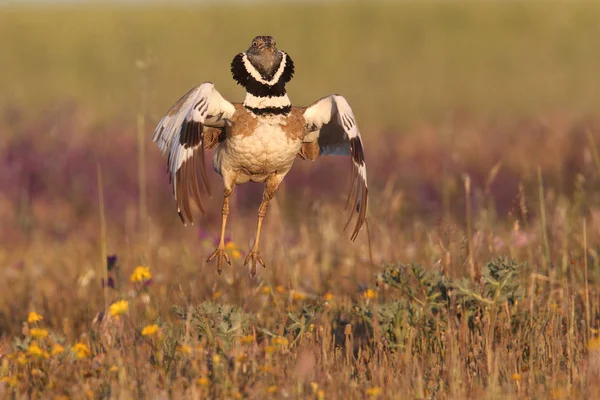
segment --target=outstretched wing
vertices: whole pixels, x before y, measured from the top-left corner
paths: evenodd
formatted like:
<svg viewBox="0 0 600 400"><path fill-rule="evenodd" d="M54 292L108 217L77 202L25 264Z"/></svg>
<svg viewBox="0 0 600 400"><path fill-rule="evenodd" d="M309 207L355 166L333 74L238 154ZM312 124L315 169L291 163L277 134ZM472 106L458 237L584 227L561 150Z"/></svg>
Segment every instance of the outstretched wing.
<svg viewBox="0 0 600 400"><path fill-rule="evenodd" d="M347 207L353 197L352 209L358 214L354 230L351 236L351 240L355 240L366 218L368 198L367 175L361 136L357 126L353 112L345 98L339 95L332 95L320 99L308 107L304 113L305 120L308 133L304 141L311 141L317 137L320 155L350 155L352 164L352 175L350 191L347 202ZM352 214L346 225L345 230L352 219Z"/></svg>
<svg viewBox="0 0 600 400"><path fill-rule="evenodd" d="M193 88L176 102L158 124L153 136L153 141L157 143L163 155L167 153L167 166L180 218L185 225L187 221L194 223L190 208L190 197L192 197L202 212L204 212L198 182L198 174L200 175L206 190L210 193L204 162L205 133L210 128L222 128L229 124L235 109L233 105L224 99L211 83L207 82Z"/></svg>

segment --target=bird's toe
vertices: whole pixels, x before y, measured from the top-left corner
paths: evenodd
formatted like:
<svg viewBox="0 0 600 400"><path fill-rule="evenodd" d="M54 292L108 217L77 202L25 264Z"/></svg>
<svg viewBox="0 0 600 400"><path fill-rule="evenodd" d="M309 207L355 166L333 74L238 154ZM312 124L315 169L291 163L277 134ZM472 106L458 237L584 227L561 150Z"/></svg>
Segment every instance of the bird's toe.
<svg viewBox="0 0 600 400"><path fill-rule="evenodd" d="M266 265L258 250L253 250L246 256L244 264L245 266L249 264L250 264L250 273L253 278L256 274L256 268L257 264L259 264L264 268L266 268Z"/></svg>
<svg viewBox="0 0 600 400"><path fill-rule="evenodd" d="M220 246L208 257L207 262L213 261L216 257L217 261L217 271L220 275L222 271L223 259L231 266L231 261L229 256L225 250L224 246L222 247Z"/></svg>

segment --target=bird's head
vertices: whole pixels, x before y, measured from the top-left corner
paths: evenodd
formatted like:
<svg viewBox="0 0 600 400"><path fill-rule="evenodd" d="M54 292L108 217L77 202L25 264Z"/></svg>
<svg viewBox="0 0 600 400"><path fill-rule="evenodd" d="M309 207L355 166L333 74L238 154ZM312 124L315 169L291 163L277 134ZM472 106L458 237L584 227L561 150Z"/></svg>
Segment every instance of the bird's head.
<svg viewBox="0 0 600 400"><path fill-rule="evenodd" d="M278 86L277 91L284 93L284 85L292 78L294 71L294 65L289 55L277 49L275 38L271 36L255 36L248 50L237 55L232 62L231 69L234 79L240 84L248 89L248 85L255 85L255 92L264 95L280 95L280 93L271 93L271 89L263 87L262 89L258 87L266 81L270 82L277 76L277 82L269 83L269 87Z"/></svg>
<svg viewBox="0 0 600 400"><path fill-rule="evenodd" d="M256 36L252 41L251 46L247 49L247 54L252 54L258 56L262 54L267 54L277 52L275 38L271 36Z"/></svg>
<svg viewBox="0 0 600 400"><path fill-rule="evenodd" d="M271 36L257 36L252 41L251 45L246 52L248 59L261 75L264 79L271 79L279 67L282 60L282 54L276 47L276 40Z"/></svg>

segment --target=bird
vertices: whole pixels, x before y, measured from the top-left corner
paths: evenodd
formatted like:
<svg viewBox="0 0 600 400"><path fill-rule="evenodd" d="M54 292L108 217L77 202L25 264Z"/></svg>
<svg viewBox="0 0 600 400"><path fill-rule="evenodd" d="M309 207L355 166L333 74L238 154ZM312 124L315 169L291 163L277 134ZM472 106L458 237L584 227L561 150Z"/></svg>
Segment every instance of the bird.
<svg viewBox="0 0 600 400"><path fill-rule="evenodd" d="M205 213L198 179L210 196L210 189L205 164L205 151L214 150L212 161L213 169L222 177L224 190L220 239L217 247L206 262L217 261L217 272L221 274L224 261L232 265L225 246L225 233L230 206L229 201L236 185L252 182L264 183L264 189L258 213L255 241L244 261L244 266L249 266L251 276L255 277L257 265L266 266L259 249L261 229L267 210L267 206L297 158L313 161L324 155L346 155L351 159L351 184L346 204L352 210L344 231L348 226L356 213L356 220L350 240L356 239L366 219L368 199L367 173L362 139L352 108L343 96L334 94L322 97L306 107L293 106L286 90L286 84L294 77L295 65L289 54L277 48L275 38L271 36L255 36L247 50L236 55L231 62L231 73L234 80L246 90L243 103L228 102L217 90L212 82L207 81L192 88L177 101L157 124L153 137L163 155L167 156L167 170L180 219L185 224L194 222L190 204L192 199L201 212Z"/></svg>

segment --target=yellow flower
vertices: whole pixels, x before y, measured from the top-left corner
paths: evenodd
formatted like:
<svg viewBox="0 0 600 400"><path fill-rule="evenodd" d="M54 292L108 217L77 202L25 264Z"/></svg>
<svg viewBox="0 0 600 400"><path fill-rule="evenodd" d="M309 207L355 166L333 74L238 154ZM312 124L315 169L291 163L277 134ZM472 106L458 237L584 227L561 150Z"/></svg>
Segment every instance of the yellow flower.
<svg viewBox="0 0 600 400"><path fill-rule="evenodd" d="M263 286L260 291L262 294L267 295L271 293L271 290L269 286Z"/></svg>
<svg viewBox="0 0 600 400"><path fill-rule="evenodd" d="M269 365L262 365L264 366L259 366L259 370L263 372L270 373L274 372L273 371L273 368Z"/></svg>
<svg viewBox="0 0 600 400"><path fill-rule="evenodd" d="M328 292L323 296L325 301L332 301L334 299L334 295L332 293Z"/></svg>
<svg viewBox="0 0 600 400"><path fill-rule="evenodd" d="M39 346L37 342L32 342L28 347L28 352L30 355L37 356L41 356L43 353L43 351Z"/></svg>
<svg viewBox="0 0 600 400"><path fill-rule="evenodd" d="M243 344L250 344L254 342L254 336L252 335L248 335L240 338L240 342Z"/></svg>
<svg viewBox="0 0 600 400"><path fill-rule="evenodd" d="M272 343L276 345L282 345L280 346L286 345L288 344L288 340L286 338L279 336L272 338Z"/></svg>
<svg viewBox="0 0 600 400"><path fill-rule="evenodd" d="M242 397L241 392L240 394L237 390L233 395L234 399L242 399Z"/></svg>
<svg viewBox="0 0 600 400"><path fill-rule="evenodd" d="M37 342L33 342L29 345L28 349L28 353L33 356L43 358L49 358L49 356L47 352L38 346Z"/></svg>
<svg viewBox="0 0 600 400"><path fill-rule="evenodd" d="M55 344L52 348L51 351L51 355L55 356L63 353L65 349L64 348L63 346L59 344Z"/></svg>
<svg viewBox="0 0 600 400"><path fill-rule="evenodd" d="M286 290L284 286L280 285L279 284L276 288L276 291L280 294L286 293L285 292Z"/></svg>
<svg viewBox="0 0 600 400"><path fill-rule="evenodd" d="M316 382L314 381L310 383L310 384L312 388L313 394L316 394L317 390L318 392L319 384Z"/></svg>
<svg viewBox="0 0 600 400"><path fill-rule="evenodd" d="M600 350L600 337L596 337L596 338L590 340L588 346L589 350L596 351L596 350Z"/></svg>
<svg viewBox="0 0 600 400"><path fill-rule="evenodd" d="M17 358L17 360L16 360L19 365L23 365L27 364L27 359L25 355L26 354L20 353Z"/></svg>
<svg viewBox="0 0 600 400"><path fill-rule="evenodd" d="M226 249L231 251L232 258L235 259L240 259L242 256L241 252L240 252L238 247L235 242L231 241L228 241L225 245L225 247Z"/></svg>
<svg viewBox="0 0 600 400"><path fill-rule="evenodd" d="M152 278L152 274L150 272L150 268L145 266L137 266L134 270L130 278L131 282L138 282L147 281L151 279Z"/></svg>
<svg viewBox="0 0 600 400"><path fill-rule="evenodd" d="M108 372L111 373L118 373L119 371L119 366L118 366L115 365L110 367Z"/></svg>
<svg viewBox="0 0 600 400"><path fill-rule="evenodd" d="M245 353L241 353L236 356L236 362L241 363L245 362L248 358Z"/></svg>
<svg viewBox="0 0 600 400"><path fill-rule="evenodd" d="M159 329L158 325L154 324L150 324L152 325L148 325L143 328L141 334L143 336L149 336L153 335L157 333Z"/></svg>
<svg viewBox="0 0 600 400"><path fill-rule="evenodd" d="M200 377L197 381L197 383L201 386L202 386L206 387L210 385L210 380L206 377Z"/></svg>
<svg viewBox="0 0 600 400"><path fill-rule="evenodd" d="M218 291L215 291L213 294L213 299L215 299L215 300L220 298L221 296L222 298L222 292Z"/></svg>
<svg viewBox="0 0 600 400"><path fill-rule="evenodd" d="M294 290L292 296L293 300L302 300L306 299L306 295L303 293L295 291Z"/></svg>
<svg viewBox="0 0 600 400"><path fill-rule="evenodd" d="M189 345L181 345L177 347L176 351L181 354L186 355L192 354L191 353L192 349L191 348Z"/></svg>
<svg viewBox="0 0 600 400"><path fill-rule="evenodd" d="M516 373L515 372L512 376L513 381L517 382L521 380L520 374Z"/></svg>
<svg viewBox="0 0 600 400"><path fill-rule="evenodd" d="M221 356L217 354L215 354L214 356L213 354L212 360L214 365L220 364L221 360Z"/></svg>
<svg viewBox="0 0 600 400"><path fill-rule="evenodd" d="M81 359L86 358L91 356L91 352L87 345L83 343L79 342L74 345L71 349L72 351L75 355L77 359Z"/></svg>
<svg viewBox="0 0 600 400"><path fill-rule="evenodd" d="M36 323L44 319L43 316L33 311L30 311L28 315L27 322L31 324L34 323Z"/></svg>
<svg viewBox="0 0 600 400"><path fill-rule="evenodd" d="M325 394L324 390L321 389L317 391L317 400L324 400L325 398Z"/></svg>
<svg viewBox="0 0 600 400"><path fill-rule="evenodd" d="M31 328L29 332L30 336L37 339L42 339L47 337L49 333L48 334L48 330L39 328Z"/></svg>
<svg viewBox="0 0 600 400"><path fill-rule="evenodd" d="M124 300L120 300L110 305L109 310L110 314L116 318L117 319L118 319L120 315L124 314L128 311L128 307L129 307L128 301Z"/></svg>
<svg viewBox="0 0 600 400"><path fill-rule="evenodd" d="M554 399L562 399L569 398L570 390L564 387L560 387L560 388L553 389L551 392L551 398Z"/></svg>
<svg viewBox="0 0 600 400"><path fill-rule="evenodd" d="M10 386L13 387L17 385L18 383L18 381L16 377L11 377L8 376L0 378L0 382L4 382Z"/></svg>
<svg viewBox="0 0 600 400"><path fill-rule="evenodd" d="M268 393L273 394L277 392L277 386L271 385L273 386L268 387L267 391Z"/></svg>
<svg viewBox="0 0 600 400"><path fill-rule="evenodd" d="M368 289L363 293L363 297L366 299L373 299L377 298L377 293L376 291L371 289Z"/></svg>
<svg viewBox="0 0 600 400"><path fill-rule="evenodd" d="M266 346L264 349L265 352L269 354L275 352L276 350L277 349L273 346Z"/></svg>
<svg viewBox="0 0 600 400"><path fill-rule="evenodd" d="M372 387L368 389L365 392L367 396L375 398L379 396L381 393L381 388L377 387Z"/></svg>

